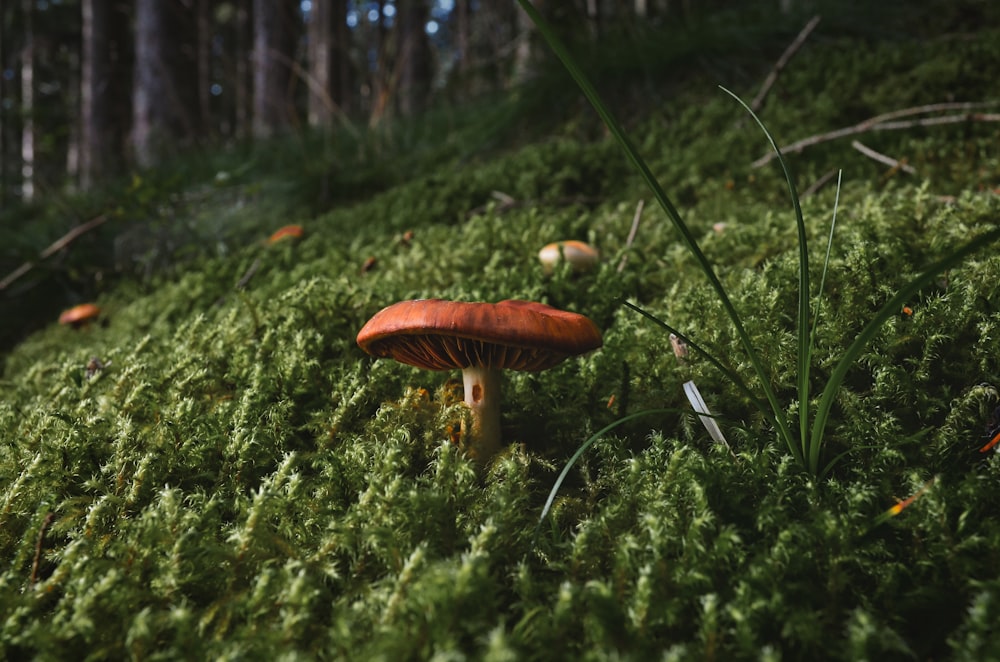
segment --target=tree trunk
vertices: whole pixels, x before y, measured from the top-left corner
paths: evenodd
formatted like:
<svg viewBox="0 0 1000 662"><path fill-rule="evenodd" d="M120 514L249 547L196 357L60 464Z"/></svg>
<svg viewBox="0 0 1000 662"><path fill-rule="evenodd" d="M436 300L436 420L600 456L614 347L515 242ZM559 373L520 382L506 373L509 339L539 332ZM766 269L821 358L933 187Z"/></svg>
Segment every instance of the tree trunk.
<svg viewBox="0 0 1000 662"><path fill-rule="evenodd" d="M114 152L112 136L112 108L111 101L112 80L110 54L110 0L82 0L82 50L80 100L80 133L79 180L81 188L88 189L109 170L109 160Z"/></svg>
<svg viewBox="0 0 1000 662"><path fill-rule="evenodd" d="M470 60L472 56L471 43L471 13L470 0L457 0L455 5L456 19L455 54L457 71L463 82L470 70Z"/></svg>
<svg viewBox="0 0 1000 662"><path fill-rule="evenodd" d="M254 40L254 104L253 135L259 138L267 137L291 124L293 100L289 98L289 89L294 58L294 32L292 22L294 7L288 0L254 0L253 6Z"/></svg>
<svg viewBox="0 0 1000 662"><path fill-rule="evenodd" d="M33 115L34 111L34 75L35 49L33 27L33 0L23 0L24 42L21 59L21 104L22 118L21 151L21 193L23 201L31 201L34 197L35 140Z"/></svg>
<svg viewBox="0 0 1000 662"><path fill-rule="evenodd" d="M0 208L5 208L8 194L7 161L7 146L6 131L7 127L5 122L0 121ZM5 31L0 29L0 72L6 71L7 67ZM0 74L0 98L8 98L6 78ZM0 24L6 25L8 20L5 8L0 8ZM0 119L4 112L0 109Z"/></svg>
<svg viewBox="0 0 1000 662"><path fill-rule="evenodd" d="M399 13L397 31L399 48L396 63L399 78L398 93L398 108L402 116L411 116L424 109L429 98L431 75L430 50L425 29L428 18L428 8L425 1L417 0L397 4Z"/></svg>
<svg viewBox="0 0 1000 662"><path fill-rule="evenodd" d="M247 138L251 133L252 109L251 59L253 46L251 11L250 0L236 0L235 30L234 77L234 135L239 138Z"/></svg>
<svg viewBox="0 0 1000 662"><path fill-rule="evenodd" d="M211 56L212 22L211 9L213 4L212 0L197 0L195 31L196 29L196 48L197 86L196 91L198 107L198 127L200 135L208 135L211 131L211 93L212 79Z"/></svg>
<svg viewBox="0 0 1000 662"><path fill-rule="evenodd" d="M534 24L526 12L518 5L516 11L516 34L517 44L515 49L512 80L515 85L520 84L532 76L532 70L533 49L532 44L535 28Z"/></svg>
<svg viewBox="0 0 1000 662"><path fill-rule="evenodd" d="M331 93L333 86L334 71L333 42L332 3L339 0L313 0L307 25L308 43L309 88L308 99L308 123L314 127L327 127L331 125L334 111Z"/></svg>
<svg viewBox="0 0 1000 662"><path fill-rule="evenodd" d="M168 20L165 3L161 0L137 0L135 4L135 58L133 75L132 144L134 158L141 167L149 167L158 163L168 148L174 144L181 134L180 127L185 124L185 109L173 77L172 50L175 40L168 37Z"/></svg>
<svg viewBox="0 0 1000 662"><path fill-rule="evenodd" d="M354 96L351 89L352 73L350 61L350 52L351 34L347 24L347 3L337 0L333 0L331 9L333 30L332 65L331 96L333 101L344 113L348 113Z"/></svg>

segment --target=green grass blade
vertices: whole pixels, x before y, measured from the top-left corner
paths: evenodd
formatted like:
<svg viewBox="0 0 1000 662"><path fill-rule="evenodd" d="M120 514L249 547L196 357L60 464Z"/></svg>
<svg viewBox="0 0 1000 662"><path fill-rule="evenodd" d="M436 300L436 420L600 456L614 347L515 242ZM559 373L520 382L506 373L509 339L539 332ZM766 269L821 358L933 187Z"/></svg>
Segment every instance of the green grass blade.
<svg viewBox="0 0 1000 662"><path fill-rule="evenodd" d="M770 143L784 174L793 206L798 236L799 260L799 284L797 326L797 394L799 401L799 440L802 456L808 455L810 399L811 341L811 333L809 321L810 313L810 286L808 250L806 229L798 195L792 174L777 143L767 128L750 106L727 88L719 86L723 91L735 99L756 122Z"/></svg>
<svg viewBox="0 0 1000 662"><path fill-rule="evenodd" d="M771 384L758 354L752 344L739 315L709 261L700 248L693 235L645 162L634 148L617 121L603 102L593 86L551 28L529 0L518 0L519 4L533 22L605 124L609 131L625 152L627 158L637 170L680 235L685 246L693 256L710 283L734 326L738 338L760 382L768 403L772 410L779 434L794 452L794 441L781 405Z"/></svg>
<svg viewBox="0 0 1000 662"><path fill-rule="evenodd" d="M648 409L625 416L609 424L589 437L576 451L569 459L557 478L546 500L535 531L536 536L541 525L550 511L558 492L571 469L583 454L599 439L605 434L627 422L644 416L667 413L689 413L688 411L675 408L662 408L658 409Z"/></svg>
<svg viewBox="0 0 1000 662"><path fill-rule="evenodd" d="M931 283L940 273L959 264L966 258L1000 239L1000 229L995 229L970 241L938 261L927 267L924 272L905 285L885 304L859 333L854 342L848 347L835 367L821 395L812 429L809 447L808 468L812 473L817 473L819 467L825 427L837 393L852 366L883 323L896 314L924 287ZM824 473L830 470L832 464L824 468Z"/></svg>
<svg viewBox="0 0 1000 662"><path fill-rule="evenodd" d="M819 288L817 292L816 302L813 315L813 323L810 335L810 348L812 348L815 338L821 311L822 295L825 287L825 283L832 250L833 239L839 205L839 198L841 190L841 181L842 171L838 171L837 185L832 218L827 244Z"/></svg>

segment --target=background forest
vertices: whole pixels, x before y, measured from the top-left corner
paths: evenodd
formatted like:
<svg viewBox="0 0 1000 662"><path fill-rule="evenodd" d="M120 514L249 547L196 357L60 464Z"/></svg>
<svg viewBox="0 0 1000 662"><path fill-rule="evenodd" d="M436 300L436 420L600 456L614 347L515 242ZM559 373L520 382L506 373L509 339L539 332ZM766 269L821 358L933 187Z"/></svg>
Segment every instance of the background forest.
<svg viewBox="0 0 1000 662"><path fill-rule="evenodd" d="M515 3L507 0L276 0L272 1L164 0L22 0L3 3L0 53L2 108L0 139L0 201L26 200L66 186L88 187L129 165L149 166L188 147L250 137L260 138L291 129L328 128L343 124L376 126L389 118L411 116L431 106L464 102L492 91L509 89L529 75L538 50L531 23ZM566 34L595 41L610 31L643 29L668 19L679 20L693 12L689 2L672 8L668 2L579 0L539 5ZM718 1L697 6L702 13L728 4Z"/></svg>

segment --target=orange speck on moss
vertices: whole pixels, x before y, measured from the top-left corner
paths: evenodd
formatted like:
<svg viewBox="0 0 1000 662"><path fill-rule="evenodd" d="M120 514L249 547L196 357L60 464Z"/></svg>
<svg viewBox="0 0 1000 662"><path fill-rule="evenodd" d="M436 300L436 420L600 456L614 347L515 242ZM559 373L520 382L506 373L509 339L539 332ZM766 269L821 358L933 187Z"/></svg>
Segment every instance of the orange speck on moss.
<svg viewBox="0 0 1000 662"><path fill-rule="evenodd" d="M101 311L100 307L92 303L87 303L75 306L62 312L59 318L59 323L65 325L69 325L75 328L80 327L96 319L99 315Z"/></svg>
<svg viewBox="0 0 1000 662"><path fill-rule="evenodd" d="M272 244L288 239L300 239L304 233L302 226L298 225L287 225L275 231L269 238L267 243Z"/></svg>

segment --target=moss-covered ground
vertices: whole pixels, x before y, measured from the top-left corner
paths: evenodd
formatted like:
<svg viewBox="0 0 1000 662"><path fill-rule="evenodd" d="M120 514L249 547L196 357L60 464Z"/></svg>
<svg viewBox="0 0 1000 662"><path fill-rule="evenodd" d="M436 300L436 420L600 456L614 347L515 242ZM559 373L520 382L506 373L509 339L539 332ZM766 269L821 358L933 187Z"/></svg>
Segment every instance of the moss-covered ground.
<svg viewBox="0 0 1000 662"><path fill-rule="evenodd" d="M195 250L180 266L121 278L98 295L104 321L78 331L49 324L6 354L0 400L0 658L77 659L998 659L1000 651L1000 457L978 451L1000 394L1000 249L985 249L926 288L885 325L849 375L827 433L827 456L846 453L823 481L808 476L741 392L703 360L678 366L664 331L619 303L626 298L680 328L749 379L747 361L706 281L611 141L584 114L520 148L481 158L431 157L386 188L347 197L328 211L268 206L270 179L247 167L147 203L206 235L245 219L220 251ZM861 135L862 141L915 167L915 176L868 161L842 139L790 156L802 190L835 166L846 173L815 350L819 379L880 305L923 266L999 221L1000 145L996 124L970 123ZM781 398L794 408L795 219L778 168L749 166L768 149L762 136L714 83L752 91L753 83L697 77L653 112L630 124L631 135L694 230L742 315ZM482 472L462 454L460 376L419 370L365 355L353 341L364 321L386 304L419 296L467 300L534 299L590 316L604 332L604 348L541 373L508 373L504 379L504 451ZM903 107L946 101L995 101L1000 32L981 26L976 34L882 41L822 32L788 65L761 114L779 141L788 142ZM580 276L562 268L546 278L535 258L543 243L566 238L589 240L603 252L599 269ZM573 468L542 527L536 527L550 487L571 454L594 432L630 413L663 408L675 410L633 419L599 439ZM834 198L830 185L802 199L818 281ZM714 443L689 411L681 385L693 378L720 420L734 453ZM306 229L302 241L264 245L267 232L294 221ZM626 240L638 200L647 201L633 245ZM921 496L891 518L885 511L919 491Z"/></svg>

